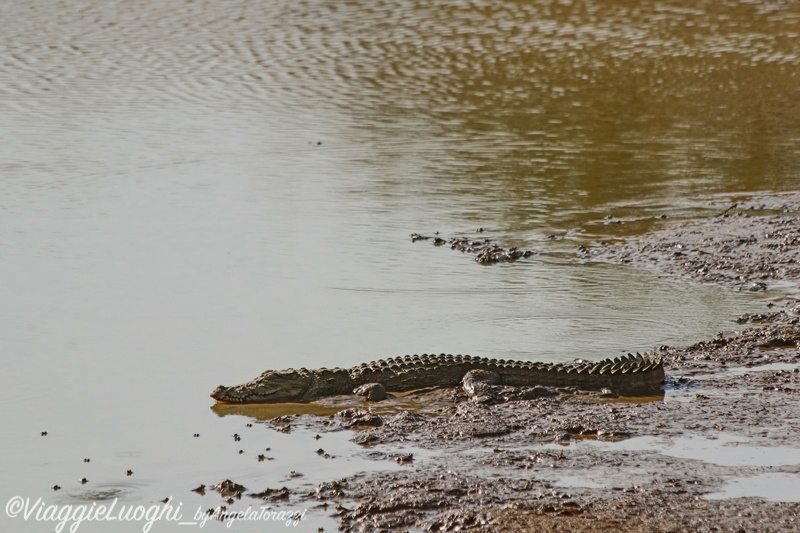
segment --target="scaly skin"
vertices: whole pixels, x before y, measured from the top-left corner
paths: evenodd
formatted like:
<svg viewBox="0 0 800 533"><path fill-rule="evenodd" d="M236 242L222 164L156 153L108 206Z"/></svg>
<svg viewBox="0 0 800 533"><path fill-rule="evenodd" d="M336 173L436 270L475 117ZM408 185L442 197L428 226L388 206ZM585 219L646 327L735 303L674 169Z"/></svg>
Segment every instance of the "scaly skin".
<svg viewBox="0 0 800 533"><path fill-rule="evenodd" d="M457 387L466 373L475 369L487 370L500 376L502 386L571 386L588 390L608 388L617 393L628 395L645 395L658 393L664 380L663 358L656 355L634 355L597 362L549 363L499 360L467 356L442 354L438 355L407 356L367 363L348 369L341 368L312 370L302 368L298 370L267 371L254 380L232 387L218 386L210 396L221 402L234 403L265 403L308 402L328 396L350 394L359 386L371 383L380 383L389 391L399 392L429 387Z"/></svg>

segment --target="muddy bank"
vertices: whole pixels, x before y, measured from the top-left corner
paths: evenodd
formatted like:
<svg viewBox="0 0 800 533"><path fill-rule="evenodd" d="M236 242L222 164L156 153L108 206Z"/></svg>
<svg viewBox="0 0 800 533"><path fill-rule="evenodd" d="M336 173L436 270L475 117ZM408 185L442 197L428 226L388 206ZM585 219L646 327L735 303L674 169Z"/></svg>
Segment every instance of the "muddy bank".
<svg viewBox="0 0 800 533"><path fill-rule="evenodd" d="M796 299L770 303L762 312L740 316L741 330L725 332L689 347L660 347L657 352L664 357L667 379L662 396L631 398L559 387L541 395L520 391L492 396L503 401L476 402L457 390L427 390L403 396L401 409L393 410L390 403L356 404L331 415L286 415L263 422L275 431L290 432L301 426L319 433L349 431L369 459L401 467L325 481L310 491L255 487L249 495L268 501L290 501L336 517L342 531L632 531L797 531L800 527L800 305ZM762 290L780 281L796 283L800 278L798 220L786 212L798 207L785 198L761 204L739 204L715 217L612 246L602 246L586 251L585 258L653 267L667 274L749 290ZM430 406L423 413L407 409L416 403ZM777 211L749 217L746 211Z"/></svg>
<svg viewBox="0 0 800 533"><path fill-rule="evenodd" d="M720 284L741 290L762 291L780 282L797 283L800 279L800 218L796 215L800 207L800 195L736 202L713 217L631 239L621 244L609 245L602 243L590 248L581 248L579 252L583 259L645 267L698 282Z"/></svg>
<svg viewBox="0 0 800 533"><path fill-rule="evenodd" d="M764 472L800 473L800 371L800 353L797 348L800 332L795 319L791 324L728 333L712 341L681 349L666 347L663 351L669 362L670 383L665 401L634 403L568 396L515 402L493 406L460 403L448 418L424 420L404 413L387 418L382 426L361 431L355 439L365 442L413 442L421 446L449 451L415 471L355 476L334 485L318 487L318 498L348 497L358 504L338 513L346 530L394 529L413 526L428 530L455 529L537 531L545 528L566 531L604 528L637 531L735 530L796 531L800 503L775 503L752 499L712 500L704 498L735 479L752 477ZM737 435L742 448L753 448L755 456L795 452L788 464L753 463L715 464L717 454L725 455L727 446L721 443L718 450L683 458L663 453L675 439L693 439L713 450L721 435ZM643 436L657 440L645 445L625 446ZM561 481L572 478L575 486L558 486ZM581 487L585 484L601 482L603 487ZM618 441L598 447L597 440Z"/></svg>
<svg viewBox="0 0 800 533"><path fill-rule="evenodd" d="M717 499L730 483L776 474L800 481L800 323L791 310L798 303L790 299L785 307L765 313L773 323L720 334L716 338L684 348L663 347L659 350L667 362L668 381L664 397L612 398L562 387L556 395L487 405L471 401L456 390L440 391L440 408L434 413L395 412L351 408L331 416L300 415L284 416L265 422L266 426L285 433L301 426L318 432L353 431L353 440L364 445L364 454L374 461L400 464L400 469L353 475L321 483L313 491L299 492L280 487L253 487L248 495L270 502L293 502L336 516L343 531L542 531L797 531L800 497L790 502L765 501L756 497Z"/></svg>

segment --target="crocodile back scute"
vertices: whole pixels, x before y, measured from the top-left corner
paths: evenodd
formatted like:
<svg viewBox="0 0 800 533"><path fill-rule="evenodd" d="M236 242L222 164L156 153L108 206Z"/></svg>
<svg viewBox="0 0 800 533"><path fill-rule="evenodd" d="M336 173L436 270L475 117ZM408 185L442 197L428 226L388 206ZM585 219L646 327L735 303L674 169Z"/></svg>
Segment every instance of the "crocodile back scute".
<svg viewBox="0 0 800 533"><path fill-rule="evenodd" d="M575 387L591 390L607 388L619 393L640 394L658 390L664 380L663 359L655 354L635 354L597 362L551 363L503 360L465 355L439 354L422 354L379 360L353 367L348 372L356 385L374 382L382 383L388 391L403 391L429 387L454 387L459 385L464 375L471 370L480 369L496 372L502 379L503 384L513 386L538 386Z"/></svg>

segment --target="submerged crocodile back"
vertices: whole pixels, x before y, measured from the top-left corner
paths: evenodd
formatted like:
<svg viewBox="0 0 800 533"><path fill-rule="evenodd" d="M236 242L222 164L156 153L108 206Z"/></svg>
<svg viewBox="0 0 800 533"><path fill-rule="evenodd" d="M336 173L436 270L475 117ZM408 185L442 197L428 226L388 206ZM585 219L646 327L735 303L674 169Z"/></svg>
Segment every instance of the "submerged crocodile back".
<svg viewBox="0 0 800 533"><path fill-rule="evenodd" d="M403 391L427 387L457 387L466 373L474 369L482 369L495 372L501 376L503 384L514 386L571 386L591 390L607 388L621 394L644 394L657 391L664 380L663 359L656 355L632 355L598 362L550 363L500 360L468 356L444 354L436 355L422 354L375 361L351 368L348 372L356 385L377 382L381 383L390 391Z"/></svg>

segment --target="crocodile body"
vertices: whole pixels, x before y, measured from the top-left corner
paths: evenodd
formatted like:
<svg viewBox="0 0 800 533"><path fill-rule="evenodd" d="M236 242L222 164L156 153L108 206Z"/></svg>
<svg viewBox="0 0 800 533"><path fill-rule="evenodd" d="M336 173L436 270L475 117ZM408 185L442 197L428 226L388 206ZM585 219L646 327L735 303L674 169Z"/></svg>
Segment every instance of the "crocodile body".
<svg viewBox="0 0 800 533"><path fill-rule="evenodd" d="M550 363L499 360L469 356L440 354L436 355L407 356L371 362L347 369L342 368L310 370L304 368L265 372L254 380L232 387L219 386L210 395L218 401L232 403L263 403L308 402L328 396L352 394L355 388L366 384L379 383L389 391L401 392L429 387L458 387L467 372L478 369L496 373L501 385L521 387L528 386L575 387L587 390L597 390L608 388L617 393L628 395L644 395L658 393L664 380L663 359L656 355L632 355L598 362Z"/></svg>

